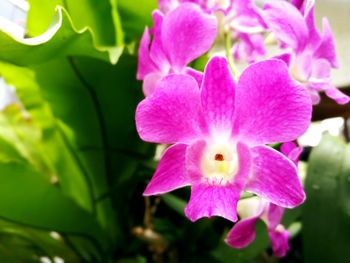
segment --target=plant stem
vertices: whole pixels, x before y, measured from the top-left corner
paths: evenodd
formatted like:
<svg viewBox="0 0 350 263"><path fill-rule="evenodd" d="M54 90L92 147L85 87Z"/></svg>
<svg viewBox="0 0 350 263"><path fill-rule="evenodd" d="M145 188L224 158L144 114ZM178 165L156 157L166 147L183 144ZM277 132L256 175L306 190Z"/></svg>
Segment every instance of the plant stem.
<svg viewBox="0 0 350 263"><path fill-rule="evenodd" d="M233 75L235 79L238 79L239 74L237 68L236 68L234 63L232 54L231 53L231 41L229 33L226 33L225 36L225 45L226 55L229 65L230 68Z"/></svg>

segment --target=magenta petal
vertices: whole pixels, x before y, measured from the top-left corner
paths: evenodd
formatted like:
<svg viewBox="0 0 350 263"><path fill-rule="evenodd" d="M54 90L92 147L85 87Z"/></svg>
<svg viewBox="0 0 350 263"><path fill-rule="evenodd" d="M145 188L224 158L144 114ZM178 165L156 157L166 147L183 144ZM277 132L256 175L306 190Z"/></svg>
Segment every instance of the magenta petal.
<svg viewBox="0 0 350 263"><path fill-rule="evenodd" d="M287 66L289 67L291 63L292 57L293 56L289 53L285 53L272 57L275 59L279 59L286 63Z"/></svg>
<svg viewBox="0 0 350 263"><path fill-rule="evenodd" d="M289 245L288 241L289 237L288 231L285 230L279 231L270 230L269 233L269 237L271 241L273 253L278 257L284 257L287 253L289 250Z"/></svg>
<svg viewBox="0 0 350 263"><path fill-rule="evenodd" d="M235 224L231 230L229 232L225 240L226 243L230 246L239 249L246 247L251 243L252 243L255 238L255 225L257 221L259 218L259 216L250 218L242 220L241 220Z"/></svg>
<svg viewBox="0 0 350 263"><path fill-rule="evenodd" d="M174 9L180 4L180 0L158 0L158 6L160 10L161 10L163 14L167 14L168 13Z"/></svg>
<svg viewBox="0 0 350 263"><path fill-rule="evenodd" d="M239 79L236 92L235 134L241 136L242 140L252 145L257 144L267 144L271 143L291 141L298 137L306 130L310 123L312 106L309 95L306 89L291 79L289 75L287 66L283 61L275 59L263 61L248 66Z"/></svg>
<svg viewBox="0 0 350 263"><path fill-rule="evenodd" d="M222 57L213 57L208 63L205 69L203 84L201 90L201 99L205 117L206 117L208 123L213 131L222 132L227 132L230 136L233 122L235 95L235 83L231 73L226 59Z"/></svg>
<svg viewBox="0 0 350 263"><path fill-rule="evenodd" d="M329 83L331 79L331 66L329 62L325 59L314 59L312 66L312 72L311 77L308 81L314 86L320 85L319 91L323 85Z"/></svg>
<svg viewBox="0 0 350 263"><path fill-rule="evenodd" d="M329 86L331 87L325 89L325 91L326 95L334 100L339 104L344 105L342 104L346 104L350 101L350 97L344 93L340 91L340 90L333 86Z"/></svg>
<svg viewBox="0 0 350 263"><path fill-rule="evenodd" d="M323 58L329 61L329 62L334 68L338 67L338 62L337 62L335 46L334 42L334 38L328 21L327 18L323 18L322 23L323 21L323 33L321 43L317 50L315 52L314 56L319 58Z"/></svg>
<svg viewBox="0 0 350 263"><path fill-rule="evenodd" d="M144 77L143 84L143 92L146 97L152 94L154 91L158 83L162 77L162 74L160 73L150 73Z"/></svg>
<svg viewBox="0 0 350 263"><path fill-rule="evenodd" d="M196 185L192 185L191 194L190 200L187 205L185 209L185 214L191 221L195 221L203 217L220 216L234 222L237 218L236 206L240 196L240 192L234 185L228 184L224 186L218 185L211 185L204 183Z"/></svg>
<svg viewBox="0 0 350 263"><path fill-rule="evenodd" d="M281 222L284 212L284 208L270 203L269 205L267 214L268 218L268 228L271 229L275 229Z"/></svg>
<svg viewBox="0 0 350 263"><path fill-rule="evenodd" d="M164 17L163 16L158 10L157 10L153 12L152 17L153 15L154 26L152 30L153 35L153 39L152 44L150 50L150 56L153 62L157 65L159 69L166 73L169 71L170 67L168 60L164 52L162 42L162 25Z"/></svg>
<svg viewBox="0 0 350 263"><path fill-rule="evenodd" d="M287 142L282 144L280 149L282 153L295 163L297 165L298 162L301 154L303 150L303 148L301 147L297 147L297 145L293 142Z"/></svg>
<svg viewBox="0 0 350 263"><path fill-rule="evenodd" d="M144 196L162 194L173 190L179 188L189 185L190 181L186 175L186 169L185 160L187 145L181 144L175 144L167 149L161 159L158 166L156 171L143 194Z"/></svg>
<svg viewBox="0 0 350 263"><path fill-rule="evenodd" d="M139 48L138 53L138 60L137 75L137 79L139 80L143 80L143 79L147 74L158 71L157 67L156 66L153 62L150 57L149 50L150 41L150 37L148 28L145 28L144 32L141 39Z"/></svg>
<svg viewBox="0 0 350 263"><path fill-rule="evenodd" d="M246 190L254 193L261 197L266 199L270 202L279 206L287 208L292 208L297 206L304 202L305 198L305 194L298 177L296 166L286 157L274 149L264 146L258 146L251 149L252 159L252 175L248 184Z"/></svg>
<svg viewBox="0 0 350 263"><path fill-rule="evenodd" d="M201 182L203 175L201 169L202 163L202 159L207 146L206 142L203 140L198 140L191 144L188 148L186 155L186 167L189 178L191 178L192 182L197 184Z"/></svg>
<svg viewBox="0 0 350 263"><path fill-rule="evenodd" d="M171 12L164 18L162 32L162 41L164 49L167 54L172 66L176 70L181 70L190 62L207 52L213 43L217 32L217 21L215 16L206 14L200 10L200 8L196 4L185 3L180 6Z"/></svg>
<svg viewBox="0 0 350 263"><path fill-rule="evenodd" d="M271 1L264 5L264 11L263 13L265 21L268 26L280 41L284 44L286 44L291 47L297 52L302 51L305 47L308 36L308 29L303 17L297 8L291 4L285 1Z"/></svg>
<svg viewBox="0 0 350 263"><path fill-rule="evenodd" d="M307 44L309 48L313 50L319 45L321 38L321 36L316 26L314 16L314 1L307 1L305 5L305 13L304 18L308 28L309 34Z"/></svg>
<svg viewBox="0 0 350 263"><path fill-rule="evenodd" d="M205 122L200 116L201 109L200 100L199 88L196 81L190 76L179 74L175 74L164 77L160 80L153 94L140 102L136 110L136 124L137 130L141 138L145 141L160 143L167 143L167 144L179 142L188 143L199 136L205 128Z"/></svg>
<svg viewBox="0 0 350 263"><path fill-rule="evenodd" d="M194 69L190 68L191 67L186 67L185 69L185 73L188 75L192 76L197 82L199 87L201 87L203 79L203 73Z"/></svg>

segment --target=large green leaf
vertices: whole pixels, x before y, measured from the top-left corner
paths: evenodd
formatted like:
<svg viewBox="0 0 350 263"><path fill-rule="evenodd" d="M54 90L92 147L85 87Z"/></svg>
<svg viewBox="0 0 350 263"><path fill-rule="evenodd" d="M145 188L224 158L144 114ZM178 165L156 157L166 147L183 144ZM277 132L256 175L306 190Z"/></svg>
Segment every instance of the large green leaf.
<svg viewBox="0 0 350 263"><path fill-rule="evenodd" d="M323 262L341 263L346 262L350 259L350 154L350 145L345 144L340 138L325 136L320 145L313 150L310 157L305 187L307 195L307 200L303 208L303 232L304 257L306 263Z"/></svg>
<svg viewBox="0 0 350 263"><path fill-rule="evenodd" d="M18 151L33 165L49 178L57 177L59 183L63 192L74 199L79 204L87 210L93 210L92 203L92 194L84 171L76 160L75 153L69 148L65 137L60 131L56 120L52 114L48 104L43 100L37 83L33 71L26 68L19 67L5 63L0 63L0 73L8 83L14 85L21 100L30 115L29 121L19 119L15 122L6 122L6 118L0 118L2 125L0 129L0 135L13 143Z"/></svg>
<svg viewBox="0 0 350 263"><path fill-rule="evenodd" d="M118 8L122 23L122 27L125 35L126 41L138 40L141 36L145 26L152 26L153 22L152 21L152 11L157 9L157 0L118 0ZM113 0L111 1L117 1Z"/></svg>
<svg viewBox="0 0 350 263"><path fill-rule="evenodd" d="M122 44L123 37L120 25L119 16L116 9L112 9L112 5L109 0L101 0L97 1L89 0L29 0L30 9L28 13L27 28L29 36L36 36L45 32L49 26L54 15L56 6L62 6L68 11L72 19L74 26L77 30L82 30L89 28L94 36L97 46L114 46L117 44Z"/></svg>
<svg viewBox="0 0 350 263"><path fill-rule="evenodd" d="M106 48L94 46L93 39L91 32L85 28L78 31L73 27L70 17L65 10L61 8L57 8L56 12L53 18L52 25L44 34L34 38L13 38L10 34L10 32L6 33L4 28L0 30L0 60L22 66L42 63L54 58L65 57L70 55L85 56L89 56L111 61L112 63L116 63L122 51L122 47L114 47ZM44 14L46 12L40 11Z"/></svg>
<svg viewBox="0 0 350 263"><path fill-rule="evenodd" d="M90 239L97 244L104 244L106 248L106 237L97 223L89 213L79 207L69 198L64 195L54 186L46 180L36 171L31 168L21 164L11 163L0 163L0 217L7 220L22 224L52 231L52 230L64 233L83 236Z"/></svg>

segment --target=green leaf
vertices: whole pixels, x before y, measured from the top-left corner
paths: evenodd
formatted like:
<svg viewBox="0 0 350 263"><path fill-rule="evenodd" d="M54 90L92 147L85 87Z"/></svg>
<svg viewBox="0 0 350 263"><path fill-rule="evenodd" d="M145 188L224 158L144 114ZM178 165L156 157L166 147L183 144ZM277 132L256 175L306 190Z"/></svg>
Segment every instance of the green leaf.
<svg viewBox="0 0 350 263"><path fill-rule="evenodd" d="M103 244L106 248L106 237L97 223L89 213L82 209L55 187L47 181L36 171L24 165L15 163L0 163L0 216L1 218L21 224L48 230L82 236L88 238L97 244Z"/></svg>
<svg viewBox="0 0 350 263"><path fill-rule="evenodd" d="M157 0L119 0L118 2L119 14L121 18L122 23L122 27L125 34L125 38L127 42L140 39L141 35L144 30L145 26L151 27L153 23L152 20L152 11L157 9Z"/></svg>
<svg viewBox="0 0 350 263"><path fill-rule="evenodd" d="M54 15L56 6L58 5L65 8L71 17L75 28L79 31L89 28L93 35L98 46L114 46L123 42L123 37L120 25L119 17L116 9L112 10L112 6L109 0L101 0L97 1L89 0L29 0L30 9L28 13L27 28L29 36L37 36L45 32L49 26Z"/></svg>
<svg viewBox="0 0 350 263"><path fill-rule="evenodd" d="M340 138L325 136L320 145L313 150L310 156L308 170L305 184L305 188L307 195L307 200L303 208L303 212L302 216L303 222L303 235L304 257L306 263L319 262L327 262L342 263L350 258L350 153L350 145L343 142Z"/></svg>
<svg viewBox="0 0 350 263"><path fill-rule="evenodd" d="M46 178L52 179L57 178L63 192L74 199L80 205L89 211L93 210L89 182L86 180L84 172L76 161L74 153L69 148L65 137L58 128L58 125L47 103L42 98L35 77L34 72L26 68L18 67L10 64L0 63L0 74L5 78L6 82L16 87L18 95L30 115L30 121L18 119L15 122L11 123L5 119L0 118L1 123L0 134L14 143L16 147L28 161L44 174Z"/></svg>
<svg viewBox="0 0 350 263"><path fill-rule="evenodd" d="M86 28L84 28L78 31L73 27L70 17L65 10L61 8L57 8L51 27L42 35L35 38L29 38L17 39L8 34L3 31L0 31L0 60L22 66L37 64L45 62L53 58L65 57L70 55L85 56L89 56L109 61L115 64L122 52L122 47L113 47L109 48L99 47L95 47L93 43L93 38L90 31ZM44 14L46 12L41 10L40 12Z"/></svg>

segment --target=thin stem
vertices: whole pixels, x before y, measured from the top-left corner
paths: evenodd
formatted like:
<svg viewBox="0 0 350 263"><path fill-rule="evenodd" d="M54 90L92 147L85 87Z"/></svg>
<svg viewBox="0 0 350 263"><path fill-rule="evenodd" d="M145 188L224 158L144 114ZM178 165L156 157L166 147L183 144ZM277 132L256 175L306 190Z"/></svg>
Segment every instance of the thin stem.
<svg viewBox="0 0 350 263"><path fill-rule="evenodd" d="M225 36L225 45L226 55L229 65L230 68L233 75L235 79L238 79L239 74L237 68L236 68L234 63L232 54L231 53L231 47L232 47L231 43L231 39L229 33L226 33Z"/></svg>

